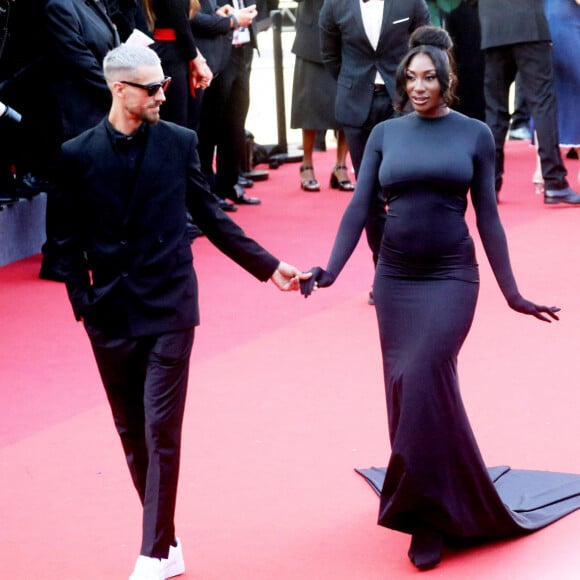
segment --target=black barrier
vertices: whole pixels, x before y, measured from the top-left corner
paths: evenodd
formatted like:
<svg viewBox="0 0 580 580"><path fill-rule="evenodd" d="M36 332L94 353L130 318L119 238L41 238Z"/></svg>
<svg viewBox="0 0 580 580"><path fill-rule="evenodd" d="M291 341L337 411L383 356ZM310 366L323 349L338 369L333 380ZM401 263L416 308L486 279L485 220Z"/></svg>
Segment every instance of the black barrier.
<svg viewBox="0 0 580 580"><path fill-rule="evenodd" d="M283 61L282 38L282 31L283 15L281 10L275 10L270 12L272 24L273 38L273 48L275 89L278 143L273 149L268 161L270 167L275 168L283 163L292 162L301 162L303 157L302 153L298 153L289 154L288 149L286 126Z"/></svg>

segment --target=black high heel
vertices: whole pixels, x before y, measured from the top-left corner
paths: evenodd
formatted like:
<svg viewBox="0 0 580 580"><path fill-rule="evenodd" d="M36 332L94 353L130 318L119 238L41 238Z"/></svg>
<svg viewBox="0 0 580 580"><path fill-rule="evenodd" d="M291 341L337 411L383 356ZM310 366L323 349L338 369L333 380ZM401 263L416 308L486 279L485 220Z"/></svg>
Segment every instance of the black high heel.
<svg viewBox="0 0 580 580"><path fill-rule="evenodd" d="M355 186L348 178L340 181L335 172L338 170L343 170L347 171L347 167L343 165L336 165L333 169L330 178L330 187L333 189L337 189L341 191L353 191L355 188Z"/></svg>
<svg viewBox="0 0 580 580"><path fill-rule="evenodd" d="M420 571L428 570L440 563L441 559L443 544L442 534L439 532L426 527L422 527L413 533L408 554L410 560Z"/></svg>
<svg viewBox="0 0 580 580"><path fill-rule="evenodd" d="M314 177L313 168L312 166L300 165L301 183L301 189L305 191L313 192L320 191L320 186L318 181ZM308 171L312 177L307 177L303 174Z"/></svg>

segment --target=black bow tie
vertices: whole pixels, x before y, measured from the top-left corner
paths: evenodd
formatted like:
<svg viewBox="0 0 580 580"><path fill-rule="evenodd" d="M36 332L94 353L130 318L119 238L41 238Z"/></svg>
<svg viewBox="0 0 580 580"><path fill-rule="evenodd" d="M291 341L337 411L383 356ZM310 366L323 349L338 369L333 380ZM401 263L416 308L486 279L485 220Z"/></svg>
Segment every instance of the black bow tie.
<svg viewBox="0 0 580 580"><path fill-rule="evenodd" d="M370 0L362 0L363 3L365 3L369 1Z"/></svg>

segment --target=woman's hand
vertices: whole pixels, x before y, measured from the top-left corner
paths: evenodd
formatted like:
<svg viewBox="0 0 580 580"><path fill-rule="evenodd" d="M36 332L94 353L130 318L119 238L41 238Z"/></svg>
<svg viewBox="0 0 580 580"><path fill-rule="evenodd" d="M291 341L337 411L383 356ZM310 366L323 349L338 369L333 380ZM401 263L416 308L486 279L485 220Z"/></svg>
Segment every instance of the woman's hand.
<svg viewBox="0 0 580 580"><path fill-rule="evenodd" d="M313 267L307 272L313 274L309 279L300 281L300 290L302 295L306 298L314 291L321 287L327 287L334 283L335 279L335 276L319 267Z"/></svg>
<svg viewBox="0 0 580 580"><path fill-rule="evenodd" d="M551 323L550 317L555 320L560 320L556 313L562 310L558 307L552 306L549 307L535 304L532 302L525 299L520 295L519 295L514 298L508 300L509 307L514 310L521 313L533 316L540 320Z"/></svg>

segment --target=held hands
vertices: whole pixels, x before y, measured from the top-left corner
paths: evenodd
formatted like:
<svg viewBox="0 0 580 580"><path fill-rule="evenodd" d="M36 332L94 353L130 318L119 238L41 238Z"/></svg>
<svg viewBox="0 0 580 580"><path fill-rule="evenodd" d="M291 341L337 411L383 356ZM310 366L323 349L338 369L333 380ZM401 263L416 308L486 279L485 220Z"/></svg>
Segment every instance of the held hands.
<svg viewBox="0 0 580 580"><path fill-rule="evenodd" d="M335 276L319 267L313 267L307 273L312 275L306 279L301 279L300 284L300 290L302 295L306 298L314 291L321 287L327 287L334 283L335 280Z"/></svg>
<svg viewBox="0 0 580 580"><path fill-rule="evenodd" d="M555 320L560 320L556 313L562 310L558 307L553 306L549 307L535 304L525 299L520 295L517 296L508 300L508 305L514 310L521 313L531 315L540 320L551 323L550 319L542 313L546 313L550 317Z"/></svg>
<svg viewBox="0 0 580 580"><path fill-rule="evenodd" d="M280 262L277 268L270 278L273 283L282 291L293 291L298 290L302 281L308 280L313 275L310 273L304 273L295 267L284 262Z"/></svg>

